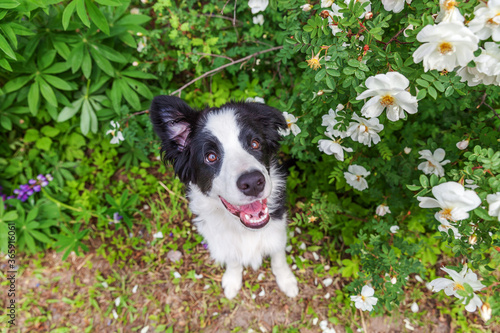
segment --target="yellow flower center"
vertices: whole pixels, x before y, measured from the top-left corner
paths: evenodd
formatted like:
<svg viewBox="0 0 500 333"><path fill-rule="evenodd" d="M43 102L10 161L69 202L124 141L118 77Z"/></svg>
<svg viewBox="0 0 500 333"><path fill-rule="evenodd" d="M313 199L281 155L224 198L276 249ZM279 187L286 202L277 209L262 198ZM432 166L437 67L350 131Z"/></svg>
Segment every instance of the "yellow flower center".
<svg viewBox="0 0 500 333"><path fill-rule="evenodd" d="M314 57L306 61L309 67L315 70L318 70L316 69L321 68L321 66L317 57Z"/></svg>
<svg viewBox="0 0 500 333"><path fill-rule="evenodd" d="M455 283L454 288L452 289L457 290L465 290L465 288L463 287L464 286L458 283Z"/></svg>
<svg viewBox="0 0 500 333"><path fill-rule="evenodd" d="M362 176L360 175L356 175L358 183L362 178Z"/></svg>
<svg viewBox="0 0 500 333"><path fill-rule="evenodd" d="M386 107L394 104L395 98L390 95L386 95L381 98L380 102L382 106Z"/></svg>
<svg viewBox="0 0 500 333"><path fill-rule="evenodd" d="M448 220L452 220L453 221L451 213L452 209L448 208L446 208L439 212L440 216Z"/></svg>
<svg viewBox="0 0 500 333"><path fill-rule="evenodd" d="M292 128L290 127L294 124L292 122L288 122L287 125L288 128Z"/></svg>
<svg viewBox="0 0 500 333"><path fill-rule="evenodd" d="M499 25L499 23L495 22L494 19L495 17L500 15L500 13L498 14L494 17L488 20L487 23L493 25Z"/></svg>
<svg viewBox="0 0 500 333"><path fill-rule="evenodd" d="M443 42L439 44L439 52L444 55L448 53L453 52L453 45L451 43L447 42Z"/></svg>
<svg viewBox="0 0 500 333"><path fill-rule="evenodd" d="M453 0L447 0L449 1L445 1L444 6L444 8L448 11L450 11L454 9L454 8L457 4L457 2Z"/></svg>
<svg viewBox="0 0 500 333"><path fill-rule="evenodd" d="M361 294L362 301L366 301L366 297L362 295Z"/></svg>

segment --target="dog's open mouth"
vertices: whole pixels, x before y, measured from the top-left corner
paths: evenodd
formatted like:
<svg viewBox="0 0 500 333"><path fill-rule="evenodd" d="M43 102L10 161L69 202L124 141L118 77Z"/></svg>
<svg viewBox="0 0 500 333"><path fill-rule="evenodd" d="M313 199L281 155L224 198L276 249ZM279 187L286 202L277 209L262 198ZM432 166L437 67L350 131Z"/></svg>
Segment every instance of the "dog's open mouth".
<svg viewBox="0 0 500 333"><path fill-rule="evenodd" d="M264 227L268 223L270 219L269 210L267 206L267 199L259 200L249 204L245 205L238 206L230 204L228 201L221 197L220 198L226 209L235 216L239 217L244 226L253 229L258 229Z"/></svg>

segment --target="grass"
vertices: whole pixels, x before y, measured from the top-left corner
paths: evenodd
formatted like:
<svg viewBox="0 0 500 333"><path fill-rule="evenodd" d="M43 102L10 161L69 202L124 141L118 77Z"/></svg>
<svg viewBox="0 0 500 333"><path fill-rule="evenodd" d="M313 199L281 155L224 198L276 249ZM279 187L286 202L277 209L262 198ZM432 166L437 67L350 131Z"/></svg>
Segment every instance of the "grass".
<svg viewBox="0 0 500 333"><path fill-rule="evenodd" d="M399 331L430 332L468 331L493 332L499 328L498 323L485 326L477 314L467 314L449 298L431 293L424 285L411 278L408 282L409 289L400 307L380 317L357 311L343 291L349 279L342 277L343 261L332 262L318 254L320 249L306 232L291 224L289 228L291 249L287 257L299 281L300 292L297 298L289 299L278 289L267 259L258 271L244 270L244 286L235 300L227 300L220 285L223 269L213 262L190 221L192 217L183 194L183 185L169 172L156 175L157 189L144 198L132 230L128 231L118 225L110 224L105 229L93 227L92 237L85 241L90 250L81 257L72 254L63 262L61 254L51 250L31 256L21 256L18 284L20 290L17 326L11 329L2 328L2 332L247 332L322 332L318 324L324 320L338 332L378 332ZM417 298L421 310L417 313L410 312L410 305ZM182 257L176 262L169 259L173 251L179 251ZM163 238L152 238L159 231L163 232ZM6 262L2 257L0 264L2 271ZM7 285L3 273L1 287ZM6 295L2 292L0 299L5 303Z"/></svg>

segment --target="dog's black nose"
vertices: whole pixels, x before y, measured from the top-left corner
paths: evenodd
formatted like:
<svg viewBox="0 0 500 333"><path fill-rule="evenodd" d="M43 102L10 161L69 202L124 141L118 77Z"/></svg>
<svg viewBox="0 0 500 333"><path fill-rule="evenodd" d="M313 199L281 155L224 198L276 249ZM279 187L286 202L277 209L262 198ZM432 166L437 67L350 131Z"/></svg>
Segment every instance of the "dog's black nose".
<svg viewBox="0 0 500 333"><path fill-rule="evenodd" d="M265 178L263 174L259 171L253 171L248 173L241 175L237 181L237 186L241 191L244 194L248 196L256 196L264 190L265 184Z"/></svg>

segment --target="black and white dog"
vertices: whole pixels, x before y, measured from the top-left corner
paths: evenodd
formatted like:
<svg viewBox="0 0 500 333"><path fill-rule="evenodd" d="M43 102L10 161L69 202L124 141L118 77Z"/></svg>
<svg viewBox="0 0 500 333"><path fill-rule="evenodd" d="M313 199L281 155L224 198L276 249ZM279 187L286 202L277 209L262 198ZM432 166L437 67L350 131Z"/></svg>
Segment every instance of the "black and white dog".
<svg viewBox="0 0 500 333"><path fill-rule="evenodd" d="M272 269L281 290L289 297L295 297L298 293L297 281L287 264L285 251L287 236L286 232L285 177L278 170L275 156L279 148L279 130L287 127L283 114L277 110L260 103L230 102L221 107L196 111L179 98L170 96L158 96L151 102L150 115L154 129L161 140L164 160L172 163L176 173L187 186L190 208L196 216L194 223L206 241L212 258L226 267L222 280L225 296L230 299L235 297L241 288L243 267L250 266L256 270L261 264L263 257L270 256Z"/></svg>

